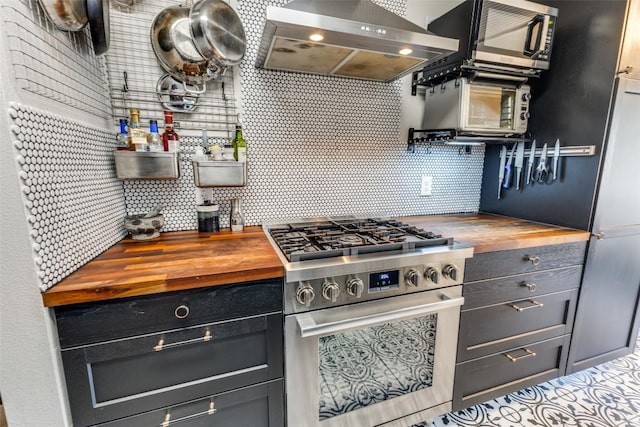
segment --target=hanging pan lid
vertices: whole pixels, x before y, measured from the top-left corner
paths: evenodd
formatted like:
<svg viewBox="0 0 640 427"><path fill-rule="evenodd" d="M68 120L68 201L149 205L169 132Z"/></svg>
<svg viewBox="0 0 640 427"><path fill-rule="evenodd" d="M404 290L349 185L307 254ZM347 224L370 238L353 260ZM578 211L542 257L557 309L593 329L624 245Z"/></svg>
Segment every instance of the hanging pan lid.
<svg viewBox="0 0 640 427"><path fill-rule="evenodd" d="M238 65L243 58L246 47L246 36L241 20L233 8L223 0L198 0L192 7L189 14L191 32L195 46L203 57L215 62L221 67Z"/></svg>

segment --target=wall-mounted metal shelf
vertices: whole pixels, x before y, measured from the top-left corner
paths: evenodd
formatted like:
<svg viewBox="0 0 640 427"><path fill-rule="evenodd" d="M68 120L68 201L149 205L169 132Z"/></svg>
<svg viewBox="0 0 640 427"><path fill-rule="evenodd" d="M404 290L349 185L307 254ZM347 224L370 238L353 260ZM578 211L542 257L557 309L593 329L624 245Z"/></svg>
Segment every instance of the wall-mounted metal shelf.
<svg viewBox="0 0 640 427"><path fill-rule="evenodd" d="M178 179L180 176L179 161L179 153L175 152L153 152L131 151L114 151L116 175L119 179L125 180L134 179Z"/></svg>
<svg viewBox="0 0 640 427"><path fill-rule="evenodd" d="M422 130L418 129L410 128L408 132L408 144L407 151L414 152L416 145L423 143L431 144L434 143L442 143L450 145L480 145L488 143L502 143L529 142L530 138L528 134L516 134L509 136L471 134L461 133L454 129L444 129L440 130L426 129ZM422 136L417 136L419 134Z"/></svg>

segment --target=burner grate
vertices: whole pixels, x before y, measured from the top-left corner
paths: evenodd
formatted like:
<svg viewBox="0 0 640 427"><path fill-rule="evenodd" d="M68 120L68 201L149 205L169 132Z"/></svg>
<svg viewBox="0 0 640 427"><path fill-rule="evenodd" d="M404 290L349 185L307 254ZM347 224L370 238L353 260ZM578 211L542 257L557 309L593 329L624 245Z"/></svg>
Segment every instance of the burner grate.
<svg viewBox="0 0 640 427"><path fill-rule="evenodd" d="M362 219L354 221L350 220L332 221L278 225L270 228L269 232L276 243L288 259L292 262L369 253L404 250L414 250L422 247L444 245L449 245L453 243L453 239L444 237L395 220Z"/></svg>

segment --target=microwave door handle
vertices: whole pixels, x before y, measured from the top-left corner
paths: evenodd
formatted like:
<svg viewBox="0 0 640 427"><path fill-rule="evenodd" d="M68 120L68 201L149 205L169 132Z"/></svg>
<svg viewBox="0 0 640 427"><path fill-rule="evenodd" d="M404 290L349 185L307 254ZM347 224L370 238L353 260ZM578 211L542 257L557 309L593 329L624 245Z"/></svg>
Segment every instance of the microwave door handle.
<svg viewBox="0 0 640 427"><path fill-rule="evenodd" d="M541 48L543 32L545 26L544 23L547 16L539 14L529 22L527 26L527 36L525 42L524 51L524 55L528 56L534 59L542 52ZM535 46L531 49L531 44L533 36L534 30L537 25L537 32L535 42Z"/></svg>

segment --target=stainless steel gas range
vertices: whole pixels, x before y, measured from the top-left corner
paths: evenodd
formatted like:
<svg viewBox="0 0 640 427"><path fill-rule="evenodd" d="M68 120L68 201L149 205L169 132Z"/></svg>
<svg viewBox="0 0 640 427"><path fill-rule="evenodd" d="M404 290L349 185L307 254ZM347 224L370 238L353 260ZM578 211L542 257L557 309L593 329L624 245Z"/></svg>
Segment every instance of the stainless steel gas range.
<svg viewBox="0 0 640 427"><path fill-rule="evenodd" d="M462 287L465 259L472 256L473 249L441 236L394 220L348 218L342 217L313 219L263 225L265 232L285 265L285 361L287 404L287 423L289 427L333 427L406 426L448 412L451 406L460 307L463 303Z"/></svg>

